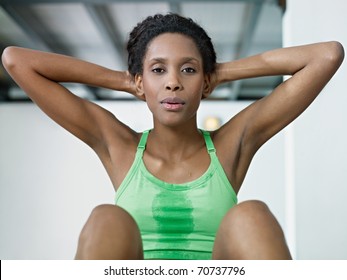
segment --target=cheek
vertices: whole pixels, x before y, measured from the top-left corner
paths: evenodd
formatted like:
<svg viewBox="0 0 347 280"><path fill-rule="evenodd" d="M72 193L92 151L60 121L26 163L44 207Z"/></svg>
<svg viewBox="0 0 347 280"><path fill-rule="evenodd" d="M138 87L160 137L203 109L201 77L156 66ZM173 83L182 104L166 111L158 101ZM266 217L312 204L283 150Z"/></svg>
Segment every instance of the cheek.
<svg viewBox="0 0 347 280"><path fill-rule="evenodd" d="M192 81L189 83L187 83L189 90L192 94L192 98L201 100L204 88L204 82L200 80L196 80L198 81Z"/></svg>
<svg viewBox="0 0 347 280"><path fill-rule="evenodd" d="M157 99L156 95L157 89L155 83L154 84L144 80L143 83L143 89L146 100L147 105L151 112L153 112L155 105L156 103L157 105Z"/></svg>
<svg viewBox="0 0 347 280"><path fill-rule="evenodd" d="M144 76L143 79L143 89L146 95L154 95L154 93L158 91L159 86L159 82L152 79L150 79L146 76Z"/></svg>

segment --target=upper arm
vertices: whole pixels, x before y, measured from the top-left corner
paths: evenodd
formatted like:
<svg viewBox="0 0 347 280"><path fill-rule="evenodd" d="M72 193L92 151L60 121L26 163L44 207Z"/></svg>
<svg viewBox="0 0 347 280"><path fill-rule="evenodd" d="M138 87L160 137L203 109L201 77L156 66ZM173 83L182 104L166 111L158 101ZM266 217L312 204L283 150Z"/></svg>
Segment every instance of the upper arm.
<svg viewBox="0 0 347 280"><path fill-rule="evenodd" d="M342 46L338 43L333 42L322 45L325 49L324 54L302 66L299 58L288 66L298 70L293 70L293 75L288 79L275 88L273 92L267 96L253 103L239 113L223 126L216 134L216 142L219 143L221 157L224 162L224 166L228 171L237 189L240 187L252 159L257 150L267 141L296 118L310 105L334 74L340 65L343 59L343 51ZM309 52L311 47L304 47L304 52ZM297 50L295 49L289 51L292 52ZM281 53L281 60L284 56ZM290 58L289 54L285 53Z"/></svg>
<svg viewBox="0 0 347 280"><path fill-rule="evenodd" d="M111 113L94 103L76 96L58 82L47 78L36 71L32 66L38 58L38 56L33 58L28 55L28 59L35 61L30 63L21 63L22 58L20 53L17 58L15 53L8 53L3 56L3 63L9 73L16 82L27 94L47 115L61 126L90 146L94 149L98 149L102 145L107 146L108 136L111 129L118 128L126 133L128 131L123 124L116 119ZM10 48L8 51L11 52Z"/></svg>
<svg viewBox="0 0 347 280"><path fill-rule="evenodd" d="M254 103L244 111L244 141L251 146L251 150L255 152L258 149L269 139L285 127L301 114L314 100L334 74L340 65L343 59L343 50L341 44L334 42L326 43L325 49L325 53L314 59L302 68L297 71L288 79L282 83L269 95Z"/></svg>

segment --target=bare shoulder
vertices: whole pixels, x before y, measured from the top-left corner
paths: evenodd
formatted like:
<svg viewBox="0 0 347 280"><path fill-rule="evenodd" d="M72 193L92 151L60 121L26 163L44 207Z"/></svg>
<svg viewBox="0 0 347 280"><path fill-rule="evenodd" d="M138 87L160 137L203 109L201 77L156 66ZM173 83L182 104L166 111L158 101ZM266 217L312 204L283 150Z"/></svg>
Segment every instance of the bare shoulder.
<svg viewBox="0 0 347 280"><path fill-rule="evenodd" d="M140 140L142 133L139 133L133 130L124 124L117 121L117 119L110 117L110 119L104 124L106 131L103 138L105 140L97 146L94 150L103 164L111 180L116 190L124 179L134 160L138 144Z"/></svg>
<svg viewBox="0 0 347 280"><path fill-rule="evenodd" d="M255 109L257 101L252 103L238 113L217 130L211 133L212 138L215 146L217 155L229 180L236 192L238 192L241 187L251 162L254 156L257 151L257 147L253 143L253 141L249 141L250 136L248 134L248 127L253 122L252 117L252 113Z"/></svg>
<svg viewBox="0 0 347 280"><path fill-rule="evenodd" d="M240 168L243 164L246 158L242 140L243 138L244 126L244 122L242 121L244 112L241 112L236 115L220 128L218 130L211 132L211 136L216 149L216 153L221 164L231 184L237 193L241 185L246 172L247 168Z"/></svg>
<svg viewBox="0 0 347 280"><path fill-rule="evenodd" d="M253 105L252 104L242 110L234 116L222 126L218 130L211 132L211 136L216 147L220 152L227 156L236 152L242 148L244 136L245 131L249 122L250 117Z"/></svg>
<svg viewBox="0 0 347 280"><path fill-rule="evenodd" d="M121 161L121 159L129 153L129 150L135 151L142 134L135 131L123 123L118 120L112 113L108 112L107 117L104 117L103 122L100 122L102 133L102 140L95 146L94 150L99 156L102 160L106 160L108 158L113 162Z"/></svg>

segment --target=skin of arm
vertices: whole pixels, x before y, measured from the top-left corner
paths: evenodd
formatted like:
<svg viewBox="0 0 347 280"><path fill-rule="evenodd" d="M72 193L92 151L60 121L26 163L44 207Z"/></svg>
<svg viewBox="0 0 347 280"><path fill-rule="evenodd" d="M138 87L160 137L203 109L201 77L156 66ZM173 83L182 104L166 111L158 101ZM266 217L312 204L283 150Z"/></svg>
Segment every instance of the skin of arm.
<svg viewBox="0 0 347 280"><path fill-rule="evenodd" d="M121 122L110 112L98 105L75 95L59 83L64 82L78 83L111 89L125 91L136 96L135 84L130 74L125 71L114 71L98 65L67 56L16 47L7 47L2 54L2 61L5 68L14 80L26 93L50 118L91 147L97 154L104 166L115 188L120 184L133 160L140 134L137 133Z"/></svg>
<svg viewBox="0 0 347 280"><path fill-rule="evenodd" d="M214 133L214 140L219 148L221 160L226 168L234 187L238 191L242 183L250 163L257 150L268 140L299 116L313 101L336 72L344 59L344 51L342 45L338 42L325 42L314 44L278 49L265 52L261 54L230 62L218 64L216 73L211 78L213 86L226 82L242 79L265 76L286 75L292 76L282 83L269 95L251 104ZM230 146L236 148L231 151Z"/></svg>
<svg viewBox="0 0 347 280"><path fill-rule="evenodd" d="M117 126L121 129L123 126L112 114L93 103L75 96L59 83L64 82L80 83L88 85L116 90L126 91L135 95L135 88L132 80L128 72L114 71L98 65L67 56L27 49L16 47L9 47L4 50L2 57L2 61L5 68L14 80L41 109L50 117L60 125L82 140L94 149L98 149L101 142L107 145L107 132L111 124Z"/></svg>

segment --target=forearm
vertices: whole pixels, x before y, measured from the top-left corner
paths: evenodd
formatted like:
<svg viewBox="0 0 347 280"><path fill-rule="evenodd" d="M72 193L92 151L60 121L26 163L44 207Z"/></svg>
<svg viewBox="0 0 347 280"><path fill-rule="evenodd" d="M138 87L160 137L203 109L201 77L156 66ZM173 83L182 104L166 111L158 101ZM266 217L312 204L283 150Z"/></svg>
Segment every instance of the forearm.
<svg viewBox="0 0 347 280"><path fill-rule="evenodd" d="M59 82L69 82L85 84L98 87L102 87L117 90L127 91L129 87L128 80L126 76L126 72L114 71L101 66L68 56L38 51L15 47L10 47L5 49L2 58L3 64L8 72L16 81L24 78L25 73L34 72L52 81Z"/></svg>
<svg viewBox="0 0 347 280"><path fill-rule="evenodd" d="M266 76L289 75L293 75L299 71L310 65L320 65L330 67L333 69L324 69L324 71L332 71L339 66L343 58L343 48L338 42L327 42L308 45L271 50L264 53L233 61L219 64L217 68L217 74L220 83L242 79ZM327 61L332 63L325 64Z"/></svg>

